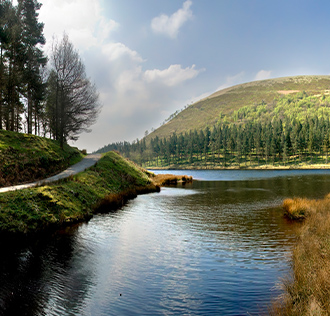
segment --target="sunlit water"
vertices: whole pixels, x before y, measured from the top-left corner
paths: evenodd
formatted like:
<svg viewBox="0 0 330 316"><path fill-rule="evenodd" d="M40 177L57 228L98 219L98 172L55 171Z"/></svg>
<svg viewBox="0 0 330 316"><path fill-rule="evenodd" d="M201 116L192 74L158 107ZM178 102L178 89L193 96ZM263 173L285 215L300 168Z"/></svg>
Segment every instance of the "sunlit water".
<svg viewBox="0 0 330 316"><path fill-rule="evenodd" d="M328 171L320 172L307 171L303 174L287 171L278 175L261 172L242 173L235 171L220 171L208 172L200 171L193 174L197 178L205 180L212 179L218 181L197 181L184 187L165 188L159 193L140 196L117 211L104 215L97 215L90 222L48 238L43 238L23 246L13 246L6 240L1 241L3 253L0 259L0 315L259 315L266 311L272 299L281 294L280 279L288 276L290 271L290 256L295 240L297 226L283 218L280 206L284 198L294 196L321 197L330 191L330 175Z"/></svg>

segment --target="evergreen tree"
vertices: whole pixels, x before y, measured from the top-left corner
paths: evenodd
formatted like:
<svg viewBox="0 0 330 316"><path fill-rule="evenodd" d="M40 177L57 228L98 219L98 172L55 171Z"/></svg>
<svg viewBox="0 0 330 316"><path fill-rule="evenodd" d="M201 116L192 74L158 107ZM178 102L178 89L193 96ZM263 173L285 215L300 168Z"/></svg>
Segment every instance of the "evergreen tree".
<svg viewBox="0 0 330 316"><path fill-rule="evenodd" d="M45 44L45 39L43 33L44 24L38 22L38 12L42 5L36 0L18 0L18 14L22 29L22 42L24 46L24 64L22 77L25 84L25 91L27 99L27 129L28 133L32 133L33 123L33 115L35 122L35 130L37 123L40 104L43 98L43 94L44 86L41 75L40 68L46 65L47 59L44 55L40 47L40 46Z"/></svg>
<svg viewBox="0 0 330 316"><path fill-rule="evenodd" d="M5 53L7 49L7 46L9 42L9 33L8 22L9 16L13 13L11 13L14 9L12 5L11 1L7 0L8 1L1 1L0 4L0 129L4 128L3 127L3 123L5 107L6 83L6 76L7 66Z"/></svg>

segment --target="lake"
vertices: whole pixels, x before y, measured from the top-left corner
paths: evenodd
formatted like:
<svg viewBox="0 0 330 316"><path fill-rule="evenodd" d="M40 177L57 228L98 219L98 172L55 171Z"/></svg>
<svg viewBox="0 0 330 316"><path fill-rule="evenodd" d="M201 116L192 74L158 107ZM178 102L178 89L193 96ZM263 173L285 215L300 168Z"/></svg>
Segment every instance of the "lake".
<svg viewBox="0 0 330 316"><path fill-rule="evenodd" d="M115 212L95 216L87 223L71 227L54 235L14 246L9 240L1 240L2 254L0 261L0 315L202 315L258 315L266 311L272 300L281 294L280 279L289 277L291 250L295 243L298 224L289 222L282 216L281 203L285 197L302 196L319 199L330 192L330 170L251 171L247 170L186 171L155 171L157 172L186 174L200 180L184 186L162 188L161 192L139 196Z"/></svg>

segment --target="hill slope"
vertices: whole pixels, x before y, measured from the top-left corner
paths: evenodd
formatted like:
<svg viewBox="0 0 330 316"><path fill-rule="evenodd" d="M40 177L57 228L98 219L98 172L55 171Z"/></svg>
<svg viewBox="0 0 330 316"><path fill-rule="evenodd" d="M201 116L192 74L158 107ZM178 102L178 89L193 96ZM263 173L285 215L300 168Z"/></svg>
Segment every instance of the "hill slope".
<svg viewBox="0 0 330 316"><path fill-rule="evenodd" d="M203 130L207 127L212 128L222 117L226 116L233 120L234 113L243 107L250 106L263 103L266 104L272 103L276 99L282 96L299 92L305 92L309 95L326 95L330 93L330 76L296 76L256 81L238 85L222 90L216 92L208 97L197 102L191 105L180 113L170 121L157 129L147 136L147 141L157 136L160 138L166 137L167 138L175 132L178 134L194 130Z"/></svg>
<svg viewBox="0 0 330 316"><path fill-rule="evenodd" d="M61 150L59 142L47 138L39 137L32 135L0 130L0 187L12 185L42 179L64 170L69 166L79 161L82 157L79 150L66 145Z"/></svg>

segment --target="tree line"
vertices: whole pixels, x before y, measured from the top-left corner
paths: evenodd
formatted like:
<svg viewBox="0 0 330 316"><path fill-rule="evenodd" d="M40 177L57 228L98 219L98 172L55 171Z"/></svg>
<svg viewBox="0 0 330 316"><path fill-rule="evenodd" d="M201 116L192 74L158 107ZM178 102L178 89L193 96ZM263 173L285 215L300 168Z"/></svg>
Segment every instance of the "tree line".
<svg viewBox="0 0 330 316"><path fill-rule="evenodd" d="M275 165L282 165L304 163L328 163L328 159L330 140L330 124L328 116L315 116L307 117L302 121L285 117L278 117L264 121L250 121L231 123L222 121L212 128L198 131L194 130L178 135L174 133L168 138L153 137L148 143L145 139L131 143L127 142L112 143L98 151L103 152L110 150L117 150L125 156L146 167L187 166L199 166L213 168L219 167L223 168L257 166L268 164Z"/></svg>
<svg viewBox="0 0 330 316"><path fill-rule="evenodd" d="M62 145L69 140L76 140L81 131L86 131L95 121L99 110L98 95L96 88L87 77L84 66L77 52L65 33L61 41L54 41L50 58L44 55L42 48L45 44L45 38L43 32L44 24L39 22L38 18L41 5L37 0L19 0L16 6L9 0L0 0L0 129L46 136L60 141Z"/></svg>

